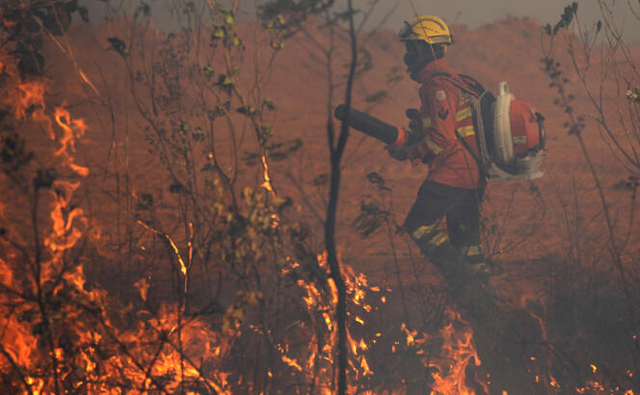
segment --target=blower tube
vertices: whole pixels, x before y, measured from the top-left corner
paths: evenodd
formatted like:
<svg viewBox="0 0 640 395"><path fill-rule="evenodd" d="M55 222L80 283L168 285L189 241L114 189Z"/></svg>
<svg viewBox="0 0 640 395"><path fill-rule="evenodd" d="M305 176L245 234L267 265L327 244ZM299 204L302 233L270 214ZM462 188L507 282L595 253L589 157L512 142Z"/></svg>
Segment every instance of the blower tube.
<svg viewBox="0 0 640 395"><path fill-rule="evenodd" d="M402 129L395 127L365 113L351 108L349 112L349 126L355 129L389 145L404 145L408 140L411 134ZM347 107L342 104L336 107L334 114L339 121L345 121Z"/></svg>

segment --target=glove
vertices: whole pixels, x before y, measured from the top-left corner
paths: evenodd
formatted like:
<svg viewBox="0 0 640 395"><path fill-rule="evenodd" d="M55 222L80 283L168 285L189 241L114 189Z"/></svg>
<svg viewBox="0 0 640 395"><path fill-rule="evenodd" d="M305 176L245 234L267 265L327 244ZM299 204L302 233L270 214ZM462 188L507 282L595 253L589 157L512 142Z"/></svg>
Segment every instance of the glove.
<svg viewBox="0 0 640 395"><path fill-rule="evenodd" d="M409 140L409 144L414 144L420 140L423 134L422 121L420 117L417 109L411 108L407 109L405 115L410 120L409 127L412 136Z"/></svg>
<svg viewBox="0 0 640 395"><path fill-rule="evenodd" d="M417 165L421 163L426 164L432 160L434 156L433 152L429 149L425 141L421 141L411 147L409 154L408 159L410 159L413 165Z"/></svg>
<svg viewBox="0 0 640 395"><path fill-rule="evenodd" d="M405 114L407 118L411 121L420 121L419 111L417 109L413 108L410 108L406 110Z"/></svg>
<svg viewBox="0 0 640 395"><path fill-rule="evenodd" d="M389 156L397 160L402 161L409 159L410 157L411 146L406 145L398 146L388 145L383 148L388 151Z"/></svg>
<svg viewBox="0 0 640 395"><path fill-rule="evenodd" d="M404 161L410 159L411 155L411 151L413 150L414 146L410 144L408 145L406 144L401 146L388 145L384 147L388 152L391 157L395 159L400 161ZM419 117L417 109L409 108L411 109L407 109L405 114L411 121L409 129L413 131L420 127L419 122Z"/></svg>

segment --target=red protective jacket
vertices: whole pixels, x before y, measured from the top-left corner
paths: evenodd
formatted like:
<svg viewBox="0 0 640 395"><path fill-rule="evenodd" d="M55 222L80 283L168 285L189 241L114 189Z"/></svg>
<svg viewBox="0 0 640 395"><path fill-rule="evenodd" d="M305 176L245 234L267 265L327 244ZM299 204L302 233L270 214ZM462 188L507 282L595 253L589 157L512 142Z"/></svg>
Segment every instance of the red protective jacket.
<svg viewBox="0 0 640 395"><path fill-rule="evenodd" d="M444 60L440 59L431 62L419 73L418 80L422 85L419 91L421 102L419 113L424 139L417 144L412 151L412 158L421 160L429 165L429 173L427 179L454 187L469 189L482 189L486 187L486 180L481 176L478 164L467 148L463 145L456 135L456 130L476 156L479 157L473 121L471 95L457 87L451 79L459 78L457 73L447 65ZM445 73L453 77L436 75L440 73Z"/></svg>

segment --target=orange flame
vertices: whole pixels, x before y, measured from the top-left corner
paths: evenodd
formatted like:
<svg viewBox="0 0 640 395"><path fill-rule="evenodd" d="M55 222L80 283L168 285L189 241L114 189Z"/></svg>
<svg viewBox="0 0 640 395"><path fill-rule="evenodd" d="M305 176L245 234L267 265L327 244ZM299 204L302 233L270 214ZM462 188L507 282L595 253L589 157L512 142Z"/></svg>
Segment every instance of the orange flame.
<svg viewBox="0 0 640 395"><path fill-rule="evenodd" d="M52 204L42 243L45 253L38 278L27 278L14 268L26 265L18 253L7 253L0 260L0 285L11 292L0 292L0 313L5 319L0 337L0 372L19 370L23 380L21 394L57 394L55 380L42 373L54 360L61 365L55 372L60 382L71 382L77 392L92 394L205 393L184 387L189 382L212 393L231 395L230 374L222 369L240 330L215 331L202 319L185 317L179 306L164 304L155 315L145 311L133 313L128 309L119 317L105 290L97 289L88 290L83 265L71 265L64 256L87 235L85 212L70 203L81 182L56 180L49 192ZM297 280L314 327L299 325L308 332L309 347L296 354L286 344L277 349L284 367L314 383L317 393L332 395L337 392L329 385L335 376L334 356L337 340L335 313L337 290L333 280L326 277L325 281ZM481 365L473 341L473 330L456 312L446 311L448 325L433 336L410 330L403 324L407 347L415 349L427 369L435 371L431 395L479 395L467 385L466 370L470 363ZM16 78L14 86L7 88L4 103L11 105L17 120L37 122L59 146L53 154L65 169L81 177L89 175L89 169L75 163L76 144L86 131L84 120L76 119L64 108L56 108L53 115L45 109L46 84L41 81L20 82ZM373 342L357 337L354 329L366 326L367 313L374 309L366 300L370 293L380 292L380 288L370 286L365 275L342 263L351 312L347 337L349 356L349 372L352 383L374 374L366 354ZM56 330L40 327L58 320L73 323L64 330L79 346L69 351L59 341L46 351L42 350L43 339L56 339ZM47 286L47 297L70 300L63 310L48 316L38 310L38 304L27 298L19 299L21 294L34 298ZM594 379L576 392L605 394L606 388ZM426 358L425 344L435 339L442 343L439 356ZM134 283L143 301L147 300L149 285L147 278ZM263 155L264 186L274 197L267 161ZM111 313L121 320L130 315L136 316L124 329L113 323ZM373 391L349 384L348 394L374 395ZM186 277L188 265L183 261L175 244L170 241L179 261L181 274ZM288 258L283 272L290 273L300 268L300 264ZM391 388L376 395L399 395L404 393L401 388ZM318 256L318 266L327 273L326 254ZM261 295L247 293L246 300L256 304ZM0 216L8 207L10 203L0 202ZM0 58L0 67L6 70L12 66ZM266 375L273 378L275 370L269 368ZM277 228L279 219L273 215L273 226ZM551 377L553 387L559 388L557 381ZM240 314L241 310L229 310L231 314ZM402 347L398 340L393 347ZM486 384L478 383L487 391ZM624 395L635 394L629 390Z"/></svg>
<svg viewBox="0 0 640 395"><path fill-rule="evenodd" d="M445 313L447 323L437 334L431 335L410 330L402 323L401 330L406 334L406 346L417 348L416 353L426 355L422 359L423 366L433 371L432 377L433 381L431 395L481 395L467 385L466 369L472 361L476 366L480 366L481 362L478 356L473 339L473 331L469 323L463 320L457 312L447 309ZM442 343L439 356L428 355L423 348L428 342L437 340ZM477 383L488 393L488 386L482 382Z"/></svg>
<svg viewBox="0 0 640 395"><path fill-rule="evenodd" d="M50 196L50 223L41 227L43 251L38 261L28 263L38 271L29 271L22 254L9 252L0 259L0 282L4 290L0 294L0 313L5 319L0 337L0 371L7 374L4 383L16 393L40 395L67 392L60 389L62 383L71 383L75 391L91 394L122 394L126 384L126 393L134 395L152 392L184 392L184 382L210 388L209 392L229 395L228 374L219 369L203 372L201 366L220 366L220 360L228 354L232 340L212 330L200 319L185 320L175 307L162 306L157 318L140 317L129 329L121 330L112 323L106 306L113 305L106 292L98 288L87 290L83 267L68 261L68 252L85 236L87 221L83 210L71 204L74 193L80 187L80 181L56 180L50 188L39 192ZM46 83L37 80L22 82L10 57L0 56L0 65L11 78L3 90L3 104L7 105L18 120L39 125L59 146L53 154L58 170L69 170L77 176L86 176L90 170L75 163L74 155L77 140L83 136L86 128L83 120L75 119L63 108L56 108L53 115L48 115L44 103ZM53 300L61 311L46 311ZM145 298L148 285L140 283L141 296ZM41 348L48 338L51 349ZM0 209L14 209L3 202ZM74 348L63 347L70 339ZM58 337L64 333L66 337L62 340Z"/></svg>
<svg viewBox="0 0 640 395"><path fill-rule="evenodd" d="M44 109L44 98L46 90L46 85L41 81L32 81L15 85L13 94L8 95L9 99L13 101L13 106L15 110L14 114L17 119L26 119L28 111L39 110Z"/></svg>
<svg viewBox="0 0 640 395"><path fill-rule="evenodd" d="M75 151L75 144L76 140L84 136L86 128L84 121L80 119L72 119L68 111L62 108L55 108L55 120L58 126L63 130L63 134L60 140L61 147L54 154L63 158L63 163L80 176L87 176L89 172L88 168L76 165L72 155Z"/></svg>

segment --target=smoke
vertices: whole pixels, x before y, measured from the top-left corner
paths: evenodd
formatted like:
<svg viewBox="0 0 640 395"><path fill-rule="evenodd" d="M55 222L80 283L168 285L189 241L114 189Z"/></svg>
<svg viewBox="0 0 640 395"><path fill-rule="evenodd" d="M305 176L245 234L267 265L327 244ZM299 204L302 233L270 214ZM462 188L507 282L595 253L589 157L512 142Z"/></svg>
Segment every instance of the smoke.
<svg viewBox="0 0 640 395"><path fill-rule="evenodd" d="M571 1L559 2L555 0L541 0L533 2L526 0L486 0L481 2L464 0L450 0L446 2L407 0L375 1L353 0L354 7L359 10L359 21L365 20L364 28L369 30L379 28L395 30L406 20L414 19L415 14L436 14L450 23L465 25L472 29L509 17L531 17L539 21L541 25L548 23L555 23L564 8ZM92 23L100 23L125 11L131 15L142 4L148 4L152 10L152 18L157 28L164 31L176 30L180 28L172 14L179 19L184 2L173 0L158 1L150 0L145 1L133 0L129 2L99 1L86 1L86 6L89 10ZM607 2L627 42L632 43L640 43L640 21L633 15L640 15L640 4L626 0L615 2ZM591 0L579 0L579 23L589 28L603 18L598 2ZM255 3L247 2L239 11L238 16L242 19L255 19L255 4L264 4L268 0L263 0ZM195 0L194 4L198 7L204 7L204 0ZM338 0L337 3L346 9L346 0ZM373 12L369 14L369 10L373 5ZM223 4L228 2L218 2Z"/></svg>

